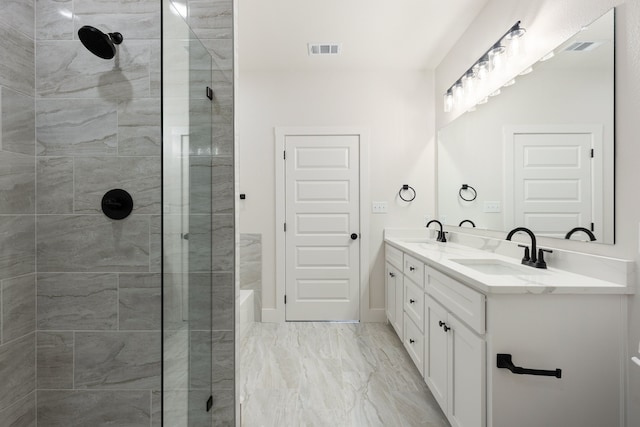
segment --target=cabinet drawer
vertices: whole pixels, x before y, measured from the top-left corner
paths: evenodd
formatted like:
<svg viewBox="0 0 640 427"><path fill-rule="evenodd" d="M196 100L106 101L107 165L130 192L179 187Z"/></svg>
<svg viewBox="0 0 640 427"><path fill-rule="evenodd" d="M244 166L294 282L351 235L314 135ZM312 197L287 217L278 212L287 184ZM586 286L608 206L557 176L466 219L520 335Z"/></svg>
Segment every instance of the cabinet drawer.
<svg viewBox="0 0 640 427"><path fill-rule="evenodd" d="M427 266L425 269L425 290L438 301L450 312L468 325L479 334L485 334L485 297L482 293L478 292L463 284Z"/></svg>
<svg viewBox="0 0 640 427"><path fill-rule="evenodd" d="M403 266L403 252L398 249L388 244L385 244L385 257L387 262L388 262L398 269L402 270Z"/></svg>
<svg viewBox="0 0 640 427"><path fill-rule="evenodd" d="M424 264L420 261L415 258L411 257L410 255L404 254L404 262L403 271L406 277L408 277L422 289L424 288Z"/></svg>
<svg viewBox="0 0 640 427"><path fill-rule="evenodd" d="M421 375L423 374L424 362L424 336L408 315L404 312L404 346L418 369Z"/></svg>
<svg viewBox="0 0 640 427"><path fill-rule="evenodd" d="M404 310L412 319L418 327L420 331L424 331L424 291L412 282L408 280L404 282Z"/></svg>

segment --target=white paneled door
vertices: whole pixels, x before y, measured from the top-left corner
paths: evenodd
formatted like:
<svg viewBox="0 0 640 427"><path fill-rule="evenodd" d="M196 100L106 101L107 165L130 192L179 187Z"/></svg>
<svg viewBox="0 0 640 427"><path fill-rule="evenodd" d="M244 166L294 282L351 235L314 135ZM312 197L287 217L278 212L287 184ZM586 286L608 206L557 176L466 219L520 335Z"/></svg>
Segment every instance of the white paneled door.
<svg viewBox="0 0 640 427"><path fill-rule="evenodd" d="M287 135L285 139L285 199L286 305L286 321L342 321L359 320L360 277L359 170L359 135Z"/></svg>

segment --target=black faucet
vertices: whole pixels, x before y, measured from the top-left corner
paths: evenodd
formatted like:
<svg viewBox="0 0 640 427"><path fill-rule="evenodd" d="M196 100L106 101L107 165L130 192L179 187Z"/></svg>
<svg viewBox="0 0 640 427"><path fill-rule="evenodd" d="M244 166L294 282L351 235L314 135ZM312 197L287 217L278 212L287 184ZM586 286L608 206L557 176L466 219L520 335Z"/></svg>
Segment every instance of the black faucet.
<svg viewBox="0 0 640 427"><path fill-rule="evenodd" d="M459 224L459 227L463 227L461 226L465 223L470 223L473 228L475 228L476 227L474 222L468 219L464 219L466 220L462 220Z"/></svg>
<svg viewBox="0 0 640 427"><path fill-rule="evenodd" d="M550 253L553 251L546 249L539 249L536 257L536 239L534 233L526 227L517 227L510 231L505 239L510 241L514 234L521 231L527 233L531 239L531 254L529 248L525 245L517 245L525 248L524 255L522 259L522 264L530 266L537 268L546 269L547 267L546 263L544 260L544 252Z"/></svg>
<svg viewBox="0 0 640 427"><path fill-rule="evenodd" d="M429 225L435 222L439 225L440 229L438 232L436 240L445 243L446 241L445 233L443 230L443 226L441 222L435 219L430 221L425 225L428 229Z"/></svg>
<svg viewBox="0 0 640 427"><path fill-rule="evenodd" d="M589 236L590 241L595 241L596 239L595 235L588 229L583 227L575 227L566 234L565 239L570 239L572 235L576 232L581 231L585 233Z"/></svg>

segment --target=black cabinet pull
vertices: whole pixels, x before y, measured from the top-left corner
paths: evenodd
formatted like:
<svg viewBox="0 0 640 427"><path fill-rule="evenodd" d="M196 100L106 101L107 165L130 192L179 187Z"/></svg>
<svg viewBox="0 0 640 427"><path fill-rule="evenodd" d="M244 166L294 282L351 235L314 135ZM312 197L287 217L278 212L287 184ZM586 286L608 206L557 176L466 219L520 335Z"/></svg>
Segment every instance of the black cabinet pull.
<svg viewBox="0 0 640 427"><path fill-rule="evenodd" d="M553 376L557 378L561 378L561 369L549 370L530 369L521 367L515 366L512 361L512 354L497 354L497 368L504 368L509 370L515 374L529 375L544 376Z"/></svg>
<svg viewBox="0 0 640 427"><path fill-rule="evenodd" d="M409 266L409 270L411 271L415 271L415 267L411 266Z"/></svg>
<svg viewBox="0 0 640 427"><path fill-rule="evenodd" d="M445 332L446 332L451 329L451 328L446 325L447 324L441 321L440 322L439 320L438 325L443 328Z"/></svg>
<svg viewBox="0 0 640 427"><path fill-rule="evenodd" d="M415 300L414 299L410 299L409 302L411 304L415 303Z"/></svg>
<svg viewBox="0 0 640 427"><path fill-rule="evenodd" d="M395 278L395 274L393 272L389 272L389 276L393 278L394 276Z"/></svg>
<svg viewBox="0 0 640 427"><path fill-rule="evenodd" d="M410 344L416 343L415 342L415 340L411 339L409 339Z"/></svg>

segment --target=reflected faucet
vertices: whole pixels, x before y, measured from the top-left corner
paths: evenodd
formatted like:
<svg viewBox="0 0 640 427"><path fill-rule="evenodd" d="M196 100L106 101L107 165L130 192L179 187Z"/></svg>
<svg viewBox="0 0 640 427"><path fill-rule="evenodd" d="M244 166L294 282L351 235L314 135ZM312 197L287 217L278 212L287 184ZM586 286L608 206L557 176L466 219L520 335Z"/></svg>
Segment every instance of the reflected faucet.
<svg viewBox="0 0 640 427"><path fill-rule="evenodd" d="M438 232L436 240L445 243L446 241L445 233L443 230L443 226L441 222L435 219L430 221L426 224L426 228L429 228L429 225L435 222L439 225L440 229Z"/></svg>
<svg viewBox="0 0 640 427"><path fill-rule="evenodd" d="M530 266L537 268L545 269L547 268L546 263L544 259L544 252L550 253L553 251L546 249L539 249L536 257L536 239L534 233L526 227L517 227L510 231L505 239L510 241L513 235L520 231L524 232L528 234L531 240L531 254L529 247L525 245L519 245L517 246L525 248L524 253L522 260L522 264Z"/></svg>
<svg viewBox="0 0 640 427"><path fill-rule="evenodd" d="M462 220L459 224L459 227L463 227L461 226L465 223L469 223L474 228L476 227L474 222L468 219L464 219L466 220Z"/></svg>
<svg viewBox="0 0 640 427"><path fill-rule="evenodd" d="M581 231L588 235L590 240L591 241L595 241L596 239L595 235L588 229L583 227L575 227L566 234L565 239L570 239L572 235L576 232Z"/></svg>

